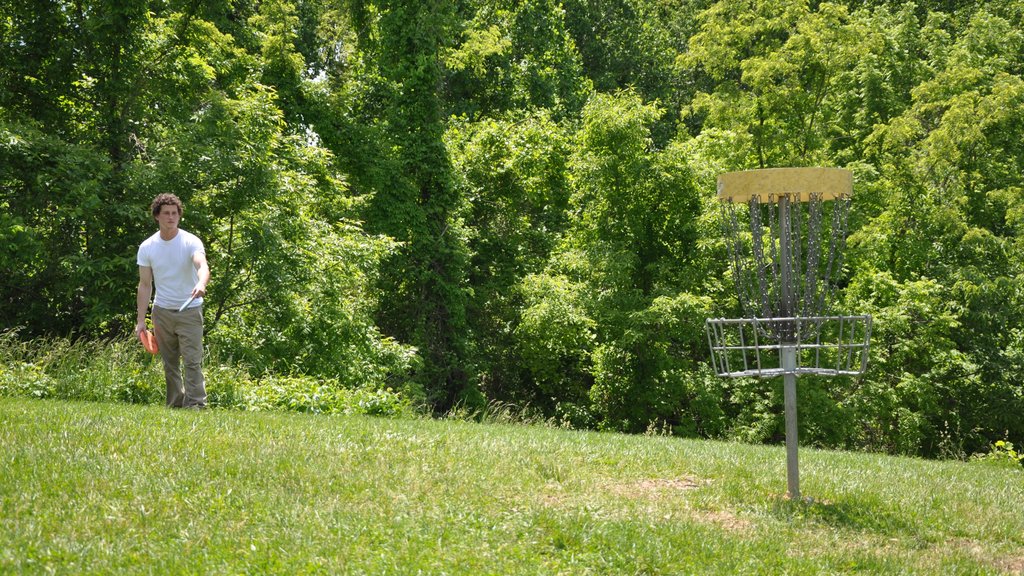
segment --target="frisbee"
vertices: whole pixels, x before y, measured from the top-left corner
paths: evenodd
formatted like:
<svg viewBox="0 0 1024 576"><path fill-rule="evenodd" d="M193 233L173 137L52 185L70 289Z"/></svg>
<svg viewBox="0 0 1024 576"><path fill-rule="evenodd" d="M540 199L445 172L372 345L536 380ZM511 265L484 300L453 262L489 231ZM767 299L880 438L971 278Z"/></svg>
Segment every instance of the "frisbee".
<svg viewBox="0 0 1024 576"><path fill-rule="evenodd" d="M178 313L183 311L194 301L195 297L194 295L190 297L185 301L185 303L178 309Z"/></svg>
<svg viewBox="0 0 1024 576"><path fill-rule="evenodd" d="M145 350L151 354L156 354L159 352L158 343L152 330L146 330L138 332L138 336Z"/></svg>

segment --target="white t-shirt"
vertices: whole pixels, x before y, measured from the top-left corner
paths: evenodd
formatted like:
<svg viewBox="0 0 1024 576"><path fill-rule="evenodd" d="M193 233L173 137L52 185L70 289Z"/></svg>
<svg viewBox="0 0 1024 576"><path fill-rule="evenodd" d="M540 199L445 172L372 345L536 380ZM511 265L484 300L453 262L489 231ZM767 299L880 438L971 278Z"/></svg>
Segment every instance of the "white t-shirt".
<svg viewBox="0 0 1024 576"><path fill-rule="evenodd" d="M140 245L137 257L138 266L146 266L152 269L156 291L154 306L176 310L187 300L198 281L198 273L193 261L193 256L197 253L205 254L203 243L194 235L179 228L175 237L168 241L162 240L159 232L148 238ZM193 308L202 304L203 298L197 297L189 307Z"/></svg>

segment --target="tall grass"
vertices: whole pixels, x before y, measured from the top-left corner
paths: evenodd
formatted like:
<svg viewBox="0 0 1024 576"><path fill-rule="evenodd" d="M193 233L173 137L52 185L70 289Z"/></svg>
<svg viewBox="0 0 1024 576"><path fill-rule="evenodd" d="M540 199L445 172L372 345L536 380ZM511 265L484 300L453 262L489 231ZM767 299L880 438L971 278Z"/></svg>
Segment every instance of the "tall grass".
<svg viewBox="0 0 1024 576"><path fill-rule="evenodd" d="M63 338L20 339L15 330L0 332L0 396L146 404L162 404L165 398L165 387L161 359L144 352L138 342L129 339L97 340L74 340ZM223 360L208 350L203 364L210 407L254 411L276 410L305 412L386 415L411 415L416 411L409 401L390 389L348 388L333 381L301 376L251 375L245 368Z"/></svg>
<svg viewBox="0 0 1024 576"><path fill-rule="evenodd" d="M786 501L783 448L650 436L633 436L459 421L216 411L194 413L127 405L0 399L0 452L5 468L0 480L0 573L255 574L706 574L1015 574L1024 570L1024 473L1004 467L814 450L802 451L803 490L814 502Z"/></svg>
<svg viewBox="0 0 1024 576"><path fill-rule="evenodd" d="M16 331L0 332L0 395L99 401L111 401L141 403L157 403L163 400L164 392L162 370L158 360L143 352L126 340L73 340L65 338L39 338L31 340L20 340Z"/></svg>

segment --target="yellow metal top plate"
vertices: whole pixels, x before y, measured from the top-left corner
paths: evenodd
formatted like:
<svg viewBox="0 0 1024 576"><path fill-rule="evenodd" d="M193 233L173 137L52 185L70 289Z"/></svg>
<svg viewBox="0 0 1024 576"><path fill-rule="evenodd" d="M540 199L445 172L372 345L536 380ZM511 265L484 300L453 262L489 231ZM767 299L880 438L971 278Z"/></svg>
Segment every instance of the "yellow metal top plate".
<svg viewBox="0 0 1024 576"><path fill-rule="evenodd" d="M738 203L747 203L753 195L758 197L760 202L777 201L782 195L789 195L791 199L801 202L807 202L812 194L820 194L823 200L831 200L852 194L852 174L849 170L838 168L804 167L799 168L773 168L742 171L720 174L717 180L717 195L720 200Z"/></svg>

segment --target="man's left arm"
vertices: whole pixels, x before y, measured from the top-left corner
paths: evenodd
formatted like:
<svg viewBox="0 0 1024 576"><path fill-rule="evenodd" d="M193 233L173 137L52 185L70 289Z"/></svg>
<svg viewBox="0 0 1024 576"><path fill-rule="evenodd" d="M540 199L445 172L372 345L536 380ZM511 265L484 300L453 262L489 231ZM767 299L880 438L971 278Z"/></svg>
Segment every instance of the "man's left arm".
<svg viewBox="0 0 1024 576"><path fill-rule="evenodd" d="M191 294L194 297L203 297L206 293L206 287L210 279L210 270L206 259L205 252L198 250L193 253L192 260L197 271L198 281Z"/></svg>

